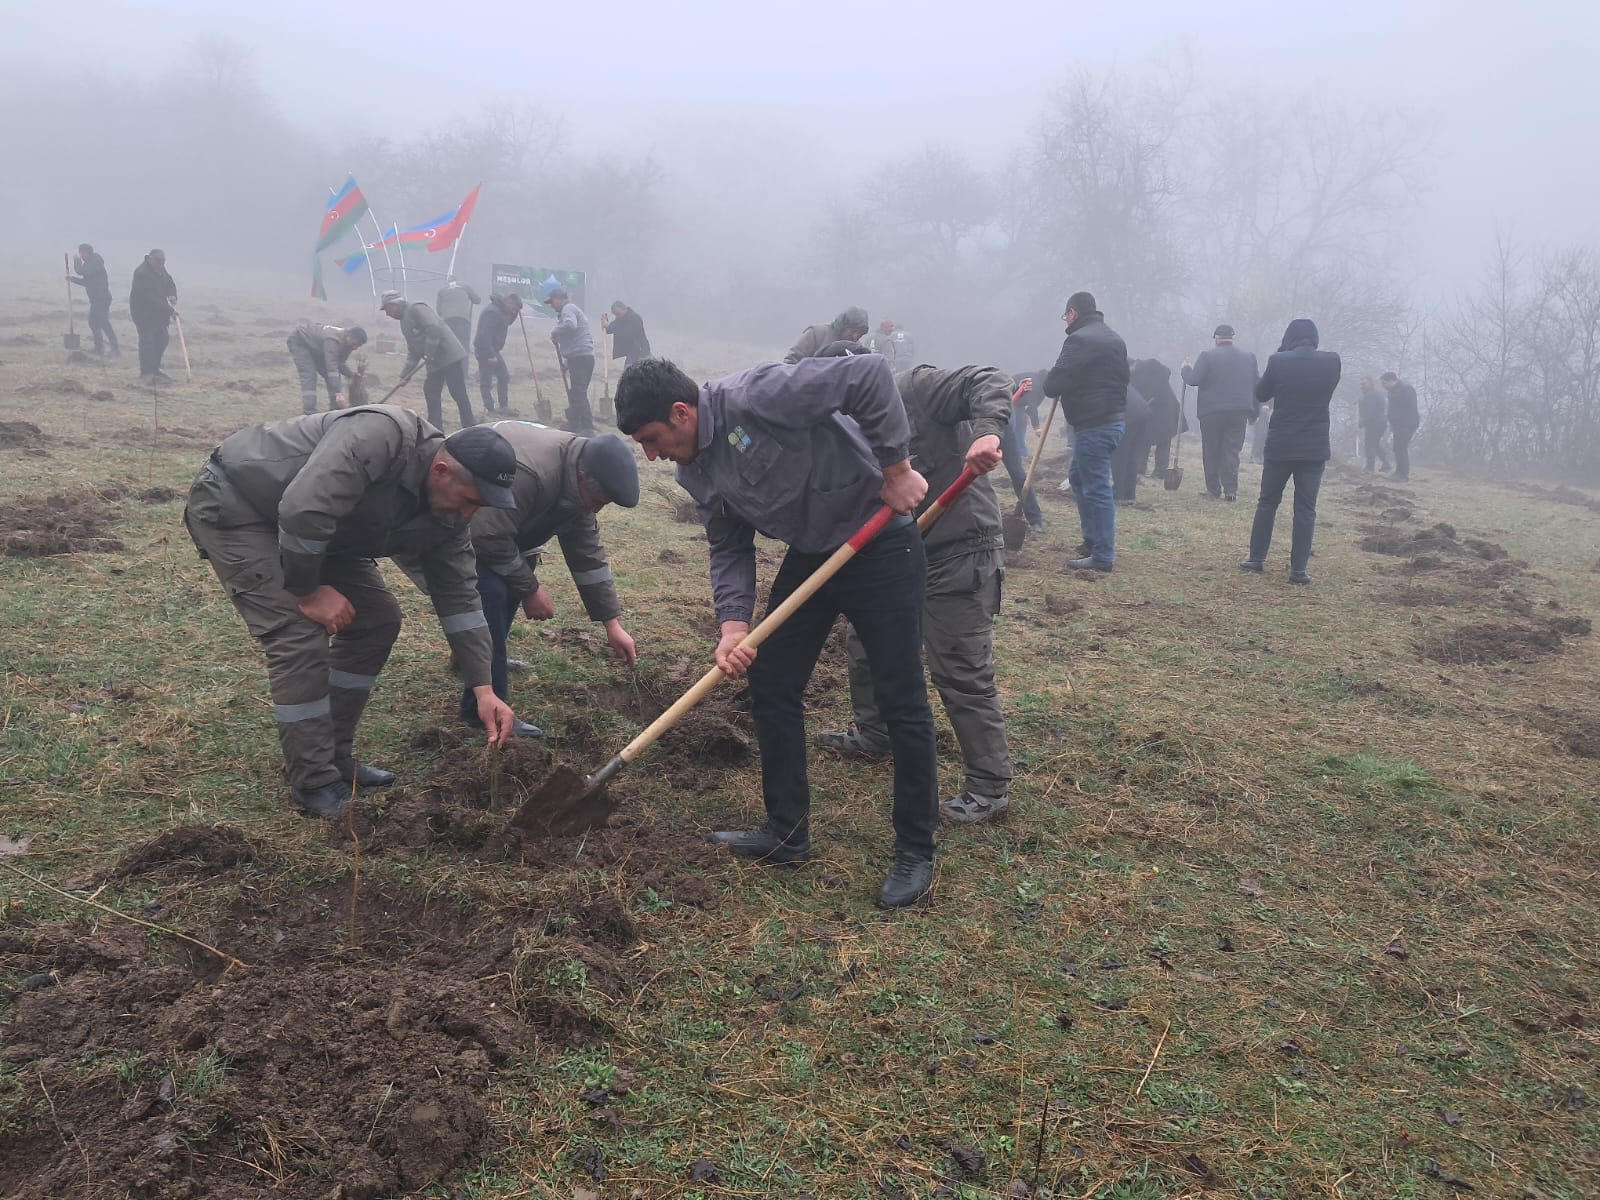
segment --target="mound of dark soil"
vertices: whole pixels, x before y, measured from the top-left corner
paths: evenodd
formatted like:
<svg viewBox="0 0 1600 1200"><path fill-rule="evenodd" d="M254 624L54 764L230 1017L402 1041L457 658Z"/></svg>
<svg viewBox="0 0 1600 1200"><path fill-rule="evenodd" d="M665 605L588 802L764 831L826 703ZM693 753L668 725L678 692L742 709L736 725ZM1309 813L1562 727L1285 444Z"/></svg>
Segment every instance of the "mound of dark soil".
<svg viewBox="0 0 1600 1200"><path fill-rule="evenodd" d="M48 496L42 500L20 500L0 509L0 552L13 557L36 557L83 552L104 552L124 549L123 542L107 533L115 513L105 505L122 494L119 489L85 489Z"/></svg>
<svg viewBox="0 0 1600 1200"><path fill-rule="evenodd" d="M1427 639L1417 645L1418 656L1428 660L1453 665L1483 665L1515 661L1530 661L1562 652L1565 637L1586 635L1590 630L1588 620L1574 617L1520 624L1500 624L1489 622L1467 623Z"/></svg>
<svg viewBox="0 0 1600 1200"><path fill-rule="evenodd" d="M1415 499L1415 492L1407 489L1402 489L1374 483L1363 483L1353 488L1352 495L1356 502L1376 507L1404 506L1409 509L1411 500Z"/></svg>
<svg viewBox="0 0 1600 1200"><path fill-rule="evenodd" d="M223 390L240 393L253 396L258 395L267 390L260 385L250 380L230 380L221 385Z"/></svg>
<svg viewBox="0 0 1600 1200"><path fill-rule="evenodd" d="M40 381L26 385L19 390L22 395L34 397L45 396L76 395L80 396L85 395L87 390L79 380L69 377L62 377L51 381Z"/></svg>
<svg viewBox="0 0 1600 1200"><path fill-rule="evenodd" d="M30 448L42 446L46 437L38 426L29 421L0 421L0 448Z"/></svg>
<svg viewBox="0 0 1600 1200"><path fill-rule="evenodd" d="M0 936L0 967L54 983L19 995L10 1013L3 1053L7 1068L25 1072L31 1087L0 1094L0 1194L25 1200L62 1196L183 1200L207 1195L253 1200L284 1196L373 1200L427 1188L480 1146L487 1130L484 1096L495 1067L530 1053L536 1033L522 1013L543 1014L541 995L516 986L523 924L544 914L471 912L430 897L358 892L351 926L351 880L317 891L246 892L202 937L248 963L225 970L217 958L180 943L155 944L135 927L50 927ZM569 936L580 950L589 948L582 925L572 921ZM593 951L620 960L608 945Z"/></svg>
<svg viewBox="0 0 1600 1200"><path fill-rule="evenodd" d="M111 878L118 879L145 875L177 863L198 869L202 874L211 875L240 864L256 861L257 850L241 830L225 825L211 826L179 826L128 853L111 872Z"/></svg>
<svg viewBox="0 0 1600 1200"><path fill-rule="evenodd" d="M136 497L143 503L152 504L169 502L178 498L179 492L171 488L163 486L158 486L141 490Z"/></svg>
<svg viewBox="0 0 1600 1200"><path fill-rule="evenodd" d="M1454 527L1444 523L1439 523L1427 529L1408 535L1391 530L1369 532L1359 544L1366 552L1402 557L1426 553L1459 553L1463 547L1457 541Z"/></svg>
<svg viewBox="0 0 1600 1200"><path fill-rule="evenodd" d="M1533 720L1536 726L1554 736L1563 750L1576 757L1600 760L1600 719L1591 714L1571 712L1546 705L1539 705L1539 718Z"/></svg>
<svg viewBox="0 0 1600 1200"><path fill-rule="evenodd" d="M109 390L96 390L88 394L87 399L98 402L109 402L115 400L115 393Z"/></svg>

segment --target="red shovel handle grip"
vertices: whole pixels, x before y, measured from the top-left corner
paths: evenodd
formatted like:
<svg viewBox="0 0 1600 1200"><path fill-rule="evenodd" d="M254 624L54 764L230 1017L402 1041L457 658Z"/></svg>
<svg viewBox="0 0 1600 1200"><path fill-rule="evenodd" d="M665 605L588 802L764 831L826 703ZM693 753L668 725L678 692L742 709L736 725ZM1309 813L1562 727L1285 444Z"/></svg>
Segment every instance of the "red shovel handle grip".
<svg viewBox="0 0 1600 1200"><path fill-rule="evenodd" d="M962 495L978 475L969 465L958 477L918 519L918 528L924 531L947 509Z"/></svg>

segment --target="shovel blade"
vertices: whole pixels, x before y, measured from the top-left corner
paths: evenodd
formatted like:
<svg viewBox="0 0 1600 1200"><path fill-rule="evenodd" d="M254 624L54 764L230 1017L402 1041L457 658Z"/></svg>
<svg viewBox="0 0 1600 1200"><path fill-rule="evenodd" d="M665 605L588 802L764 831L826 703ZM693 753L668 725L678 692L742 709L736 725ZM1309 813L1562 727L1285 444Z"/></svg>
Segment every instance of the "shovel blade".
<svg viewBox="0 0 1600 1200"><path fill-rule="evenodd" d="M68 333L63 335L63 345L65 349L72 350L76 350L80 348L81 340L80 335L73 333Z"/></svg>
<svg viewBox="0 0 1600 1200"><path fill-rule="evenodd" d="M1029 532L1029 528L1024 518L1015 512L1002 516L1002 531L1004 547L1007 552L1014 553L1020 550L1025 543Z"/></svg>
<svg viewBox="0 0 1600 1200"><path fill-rule="evenodd" d="M566 766L558 766L519 808L509 822L511 827L545 837L572 836L605 826L615 807L602 781L593 783Z"/></svg>
<svg viewBox="0 0 1600 1200"><path fill-rule="evenodd" d="M1166 471L1163 483L1164 489L1168 491L1176 491L1180 488L1183 476L1183 468L1171 467Z"/></svg>

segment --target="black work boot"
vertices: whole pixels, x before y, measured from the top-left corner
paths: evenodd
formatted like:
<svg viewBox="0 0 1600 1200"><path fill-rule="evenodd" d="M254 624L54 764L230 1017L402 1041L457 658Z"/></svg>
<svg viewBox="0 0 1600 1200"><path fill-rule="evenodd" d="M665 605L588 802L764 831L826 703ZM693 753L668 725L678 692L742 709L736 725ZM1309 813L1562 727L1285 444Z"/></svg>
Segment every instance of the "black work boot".
<svg viewBox="0 0 1600 1200"><path fill-rule="evenodd" d="M335 819L343 816L347 808L350 796L349 785L343 782L336 782L305 789L296 787L291 789L295 804L308 815L328 819Z"/></svg>
<svg viewBox="0 0 1600 1200"><path fill-rule="evenodd" d="M880 907L893 909L911 906L926 897L932 890L935 863L933 855L897 850L893 865L877 896L877 903Z"/></svg>
<svg viewBox="0 0 1600 1200"><path fill-rule="evenodd" d="M881 740L864 734L857 726L853 725L848 729L823 731L815 735L814 743L818 748L830 750L848 757L859 757L871 759L889 759L892 755L892 747L886 738Z"/></svg>
<svg viewBox="0 0 1600 1200"><path fill-rule="evenodd" d="M766 826L756 830L740 831L715 831L706 838L711 844L725 846L735 855L754 859L764 865L780 867L797 867L813 861L813 854L808 835L802 834L787 840Z"/></svg>
<svg viewBox="0 0 1600 1200"><path fill-rule="evenodd" d="M351 783L353 779L360 788L382 788L390 786L395 782L396 777L394 773L351 758L336 757L334 764L345 784Z"/></svg>

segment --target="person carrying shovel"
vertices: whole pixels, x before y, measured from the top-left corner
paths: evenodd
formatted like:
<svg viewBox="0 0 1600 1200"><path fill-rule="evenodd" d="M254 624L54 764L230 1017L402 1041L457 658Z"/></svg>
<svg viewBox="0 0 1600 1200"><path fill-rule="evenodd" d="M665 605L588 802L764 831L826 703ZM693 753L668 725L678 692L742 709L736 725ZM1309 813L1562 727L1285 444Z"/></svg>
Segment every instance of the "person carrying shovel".
<svg viewBox="0 0 1600 1200"><path fill-rule="evenodd" d="M945 820L969 824L986 820L1007 808L1013 769L995 676L992 627L999 612L1004 568L1000 506L986 475L1002 462L1001 441L1011 416L1012 379L995 367L969 366L948 370L922 365L895 375L896 384L912 422L911 462L930 482L929 497L938 494L968 466L980 476L950 513L929 528L923 540L928 563L923 632L929 671L962 750L965 773L963 792L940 802ZM853 628L847 641L854 728L817 734L816 746L848 755L887 758L890 745L873 689L871 672L862 643ZM860 352L852 343L837 343L822 354Z"/></svg>
<svg viewBox="0 0 1600 1200"><path fill-rule="evenodd" d="M668 360L649 359L626 368L615 393L619 428L642 446L648 459L678 463L677 480L697 503L708 537L713 598L721 629L715 664L729 676L749 676L752 715L760 748L766 821L758 829L714 831L709 840L770 867L798 866L812 860L803 692L837 616L847 616L863 643L893 757L894 863L876 897L882 907L903 908L925 897L933 885L938 808L937 754L922 661L922 614L927 567L922 538L908 514L928 493L927 481L910 465L910 425L888 364L876 355L760 364L702 387ZM875 514L881 503L897 514L765 640L758 651L744 644L756 603L755 535L758 530L789 545L767 599L774 609Z"/></svg>

